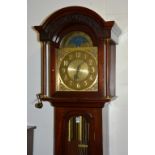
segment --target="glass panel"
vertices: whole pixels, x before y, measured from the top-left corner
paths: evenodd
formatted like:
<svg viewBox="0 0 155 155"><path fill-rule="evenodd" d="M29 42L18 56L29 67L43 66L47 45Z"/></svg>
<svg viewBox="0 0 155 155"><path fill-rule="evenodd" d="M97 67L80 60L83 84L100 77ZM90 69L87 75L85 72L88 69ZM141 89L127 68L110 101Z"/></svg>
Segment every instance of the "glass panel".
<svg viewBox="0 0 155 155"><path fill-rule="evenodd" d="M82 116L74 116L69 119L68 126L68 151L67 155L88 155L88 149L89 133L89 122Z"/></svg>

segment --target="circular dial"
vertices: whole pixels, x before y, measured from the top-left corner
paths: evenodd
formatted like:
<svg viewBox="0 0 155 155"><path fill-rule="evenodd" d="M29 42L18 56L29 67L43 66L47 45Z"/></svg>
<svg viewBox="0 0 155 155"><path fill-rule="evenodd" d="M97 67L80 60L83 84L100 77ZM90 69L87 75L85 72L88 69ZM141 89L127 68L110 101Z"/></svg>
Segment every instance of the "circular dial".
<svg viewBox="0 0 155 155"><path fill-rule="evenodd" d="M59 71L62 82L69 88L73 90L82 90L87 88L91 86L95 81L97 77L97 67L96 62L94 56L93 56L87 52L81 51L77 51L75 52L71 52L66 55L61 62L60 65Z"/></svg>

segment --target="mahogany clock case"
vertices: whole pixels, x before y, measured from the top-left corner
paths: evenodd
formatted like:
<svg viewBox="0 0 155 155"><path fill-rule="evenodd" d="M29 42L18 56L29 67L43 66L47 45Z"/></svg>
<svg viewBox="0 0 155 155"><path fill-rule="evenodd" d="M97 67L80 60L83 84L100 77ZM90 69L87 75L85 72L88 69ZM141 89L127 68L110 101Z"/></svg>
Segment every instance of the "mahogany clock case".
<svg viewBox="0 0 155 155"><path fill-rule="evenodd" d="M120 30L114 21L104 21L98 14L91 10L87 8L81 7L68 7L59 10L49 16L41 26L34 26L35 30L39 31L39 39L42 44L42 67L41 100L45 101L49 101L54 107L54 155L103 155L103 146L102 127L102 109L105 103L110 101L115 98L115 83L116 61L116 45L118 42L118 38L121 32ZM97 48L97 57L93 57L94 63L97 62L97 67L95 70L97 73L98 78L97 81L97 89L91 89L94 91L89 91L86 89L76 91L73 86L73 91L64 91L57 89L57 79L56 75L59 74L59 69L55 68L58 62L57 55L58 50L62 49L62 44L63 40L66 36L72 32L76 32L83 33L87 34L89 39L92 43L88 48ZM49 54L49 70L46 70L46 52L50 53ZM47 94L45 90L46 86L49 88L49 94ZM44 80L48 71L48 75L49 81ZM81 69L76 69L76 77L79 71ZM80 68L80 65L76 65L76 68ZM48 48L45 47L48 45Z"/></svg>
<svg viewBox="0 0 155 155"><path fill-rule="evenodd" d="M43 100L47 100L52 101L52 104L56 106L56 105L61 106L64 102L68 103L63 106L70 106L70 103L77 102L82 103L80 102L91 103L88 105L93 106L93 103L98 104L99 107L103 106L102 103L108 101L112 100L115 96L115 68L116 50L115 46L118 41L118 36L122 33L114 21L109 21L107 22L102 19L98 14L93 11L83 7L68 7L57 11L48 17L45 21L41 26L33 26L39 33L39 40L43 43L47 43L49 46L50 55L49 86L50 94L48 98L43 98ZM98 91L77 91L79 92L73 91L68 92L64 91L56 91L56 76L55 78L56 70L56 55L57 49L59 49L62 41L64 37L68 34L73 31L77 31L86 33L91 39L93 43L93 47L98 47Z"/></svg>

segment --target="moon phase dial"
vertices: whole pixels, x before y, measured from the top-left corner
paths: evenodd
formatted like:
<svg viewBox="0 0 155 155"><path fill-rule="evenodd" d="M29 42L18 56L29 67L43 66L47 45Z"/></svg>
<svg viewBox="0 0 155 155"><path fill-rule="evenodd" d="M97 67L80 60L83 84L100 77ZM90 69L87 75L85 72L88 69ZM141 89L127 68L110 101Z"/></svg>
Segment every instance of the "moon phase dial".
<svg viewBox="0 0 155 155"><path fill-rule="evenodd" d="M67 54L66 54L60 63L59 72L60 77L65 86L72 90L84 90L92 86L96 80L97 76L97 65L95 57L89 53L84 51L75 51Z"/></svg>

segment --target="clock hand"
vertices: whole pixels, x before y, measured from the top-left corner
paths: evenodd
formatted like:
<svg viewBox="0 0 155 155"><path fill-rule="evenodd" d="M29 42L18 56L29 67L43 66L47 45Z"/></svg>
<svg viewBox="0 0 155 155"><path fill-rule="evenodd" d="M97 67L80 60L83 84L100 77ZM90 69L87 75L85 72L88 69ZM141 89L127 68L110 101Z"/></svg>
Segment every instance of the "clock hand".
<svg viewBox="0 0 155 155"><path fill-rule="evenodd" d="M74 76L74 80L77 81L79 77L78 78L78 74L80 70L81 66L84 62L83 62L77 66L76 72Z"/></svg>
<svg viewBox="0 0 155 155"><path fill-rule="evenodd" d="M78 76L79 69L77 67L76 72L74 76L74 80L77 81L79 77Z"/></svg>

